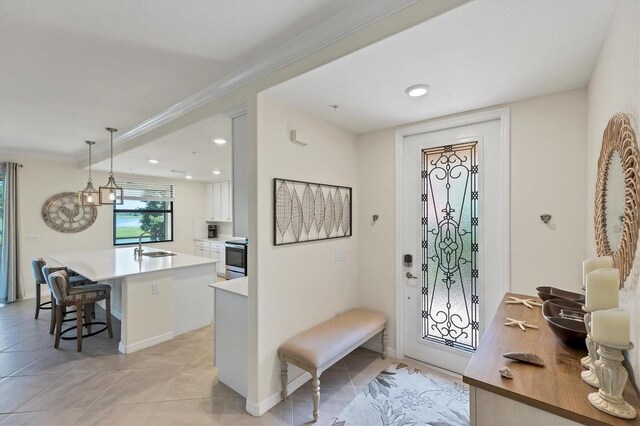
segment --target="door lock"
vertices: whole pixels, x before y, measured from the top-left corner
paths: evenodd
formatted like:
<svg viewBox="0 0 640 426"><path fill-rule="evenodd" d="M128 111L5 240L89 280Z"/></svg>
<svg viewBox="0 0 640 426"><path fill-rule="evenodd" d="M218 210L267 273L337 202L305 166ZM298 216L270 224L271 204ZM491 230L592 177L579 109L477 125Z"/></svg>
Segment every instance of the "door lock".
<svg viewBox="0 0 640 426"><path fill-rule="evenodd" d="M418 277L414 276L413 276L411 272L406 272L405 276L407 277L405 278L412 279L418 279Z"/></svg>

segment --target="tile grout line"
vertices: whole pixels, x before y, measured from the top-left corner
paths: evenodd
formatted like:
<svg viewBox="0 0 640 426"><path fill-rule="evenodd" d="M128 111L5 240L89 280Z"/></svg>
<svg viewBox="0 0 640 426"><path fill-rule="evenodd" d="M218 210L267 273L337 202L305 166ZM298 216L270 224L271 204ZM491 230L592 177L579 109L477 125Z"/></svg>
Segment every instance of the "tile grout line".
<svg viewBox="0 0 640 426"><path fill-rule="evenodd" d="M62 376L57 380L53 382L48 386L42 389L31 398L24 403L17 407L16 408L11 414L18 413L18 410L36 398L41 394L49 389L62 380L69 374L70 374L70 370L69 372L62 374ZM12 376L15 377L34 377L32 376ZM36 411L45 411L43 410L33 410ZM56 373L50 373L53 374L58 374Z"/></svg>
<svg viewBox="0 0 640 426"><path fill-rule="evenodd" d="M7 375L2 377L2 378L13 377L27 377L30 375L20 376L13 376L11 375L22 369L27 367L33 363L37 361L48 354L52 352L52 350L47 351L30 362L12 371L8 374ZM14 352L0 352L3 353L11 353L30 352L35 352L33 351L16 351Z"/></svg>

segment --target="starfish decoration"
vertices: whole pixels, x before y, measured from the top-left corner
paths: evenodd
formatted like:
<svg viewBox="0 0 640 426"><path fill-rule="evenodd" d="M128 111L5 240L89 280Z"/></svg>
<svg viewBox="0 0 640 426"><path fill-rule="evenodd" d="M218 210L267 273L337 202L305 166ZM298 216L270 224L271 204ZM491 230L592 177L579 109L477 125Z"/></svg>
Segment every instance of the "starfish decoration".
<svg viewBox="0 0 640 426"><path fill-rule="evenodd" d="M523 299L516 297L511 296L507 299L511 299L504 302L507 304L522 304L527 307L529 308L533 308L533 306L542 306L542 304L531 298Z"/></svg>
<svg viewBox="0 0 640 426"><path fill-rule="evenodd" d="M507 326L511 326L515 325L519 326L522 330L522 331L526 331L526 327L534 329L538 329L538 327L534 325L528 324L527 324L525 320L518 320L510 318L507 317L506 320L509 321L503 325Z"/></svg>

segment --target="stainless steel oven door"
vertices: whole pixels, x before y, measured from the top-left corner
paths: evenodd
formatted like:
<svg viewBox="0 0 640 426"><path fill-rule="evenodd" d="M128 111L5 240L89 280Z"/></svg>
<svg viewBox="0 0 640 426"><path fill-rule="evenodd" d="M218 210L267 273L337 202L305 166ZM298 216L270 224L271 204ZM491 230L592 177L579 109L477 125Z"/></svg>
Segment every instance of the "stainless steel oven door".
<svg viewBox="0 0 640 426"><path fill-rule="evenodd" d="M247 276L247 248L246 244L226 243L225 246L225 258L227 278L236 278L240 276Z"/></svg>

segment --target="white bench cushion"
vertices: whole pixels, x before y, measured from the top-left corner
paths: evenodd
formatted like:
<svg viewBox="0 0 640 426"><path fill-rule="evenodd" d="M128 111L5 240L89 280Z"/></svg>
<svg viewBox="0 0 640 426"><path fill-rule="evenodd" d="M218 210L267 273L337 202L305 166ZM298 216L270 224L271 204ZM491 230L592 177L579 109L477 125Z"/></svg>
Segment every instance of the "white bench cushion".
<svg viewBox="0 0 640 426"><path fill-rule="evenodd" d="M279 351L280 359L289 358L310 367L321 368L334 361L336 357L352 349L355 344L368 336L374 331L384 329L387 320L383 314L369 309L357 308L345 312L293 337L280 346Z"/></svg>

